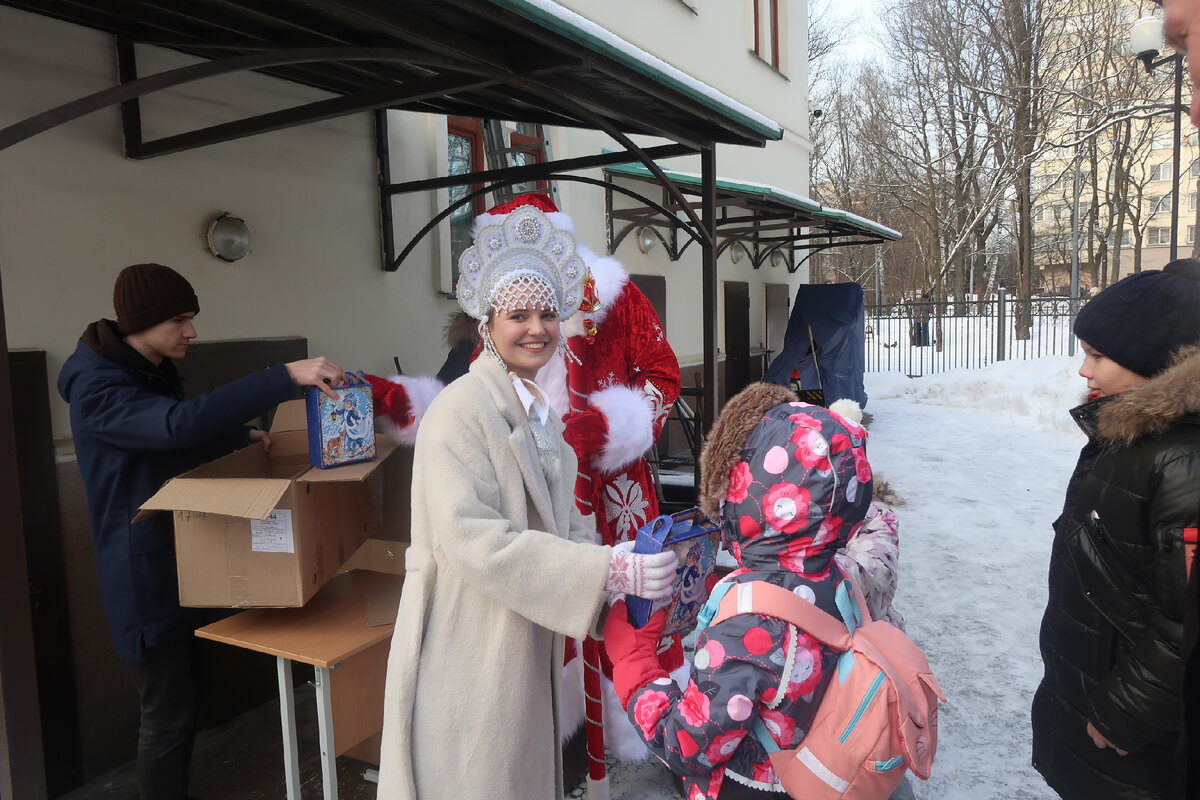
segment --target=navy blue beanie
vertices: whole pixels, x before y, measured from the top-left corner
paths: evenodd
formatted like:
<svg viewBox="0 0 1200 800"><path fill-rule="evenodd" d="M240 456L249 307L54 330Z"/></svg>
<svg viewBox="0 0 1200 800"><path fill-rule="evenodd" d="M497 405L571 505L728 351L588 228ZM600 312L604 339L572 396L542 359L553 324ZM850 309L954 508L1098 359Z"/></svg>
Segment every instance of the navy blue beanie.
<svg viewBox="0 0 1200 800"><path fill-rule="evenodd" d="M1101 292L1082 307L1074 323L1074 334L1100 353L1141 376L1152 377L1168 366L1174 353L1182 347L1200 341L1200 259L1186 258L1173 261L1161 270L1145 271L1128 276Z"/></svg>

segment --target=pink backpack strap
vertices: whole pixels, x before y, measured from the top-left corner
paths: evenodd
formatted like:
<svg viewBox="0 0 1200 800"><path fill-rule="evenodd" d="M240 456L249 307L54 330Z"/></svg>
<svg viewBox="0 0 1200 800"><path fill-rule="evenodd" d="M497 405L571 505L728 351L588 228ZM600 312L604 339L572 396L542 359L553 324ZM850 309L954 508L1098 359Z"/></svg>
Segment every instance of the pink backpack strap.
<svg viewBox="0 0 1200 800"><path fill-rule="evenodd" d="M731 586L722 599L710 625L741 614L760 614L779 618L793 625L837 651L845 651L851 648L851 635L846 623L784 588L764 581L752 581ZM860 591L848 575L846 580L850 581L862 621L867 621L871 619Z"/></svg>

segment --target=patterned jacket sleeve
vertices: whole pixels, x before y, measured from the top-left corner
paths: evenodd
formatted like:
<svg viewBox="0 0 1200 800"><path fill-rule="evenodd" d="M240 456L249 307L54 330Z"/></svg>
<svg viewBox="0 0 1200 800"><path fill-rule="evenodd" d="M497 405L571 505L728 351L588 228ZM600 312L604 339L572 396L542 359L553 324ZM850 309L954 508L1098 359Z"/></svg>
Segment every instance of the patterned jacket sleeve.
<svg viewBox="0 0 1200 800"><path fill-rule="evenodd" d="M824 649L803 633L795 634L795 653L792 671L785 676L783 652L794 629L778 619L759 616L742 616L717 624L698 635L695 660L687 689L681 690L674 684L652 683L638 690L629 704L628 715L653 753L660 757L674 773L701 779L731 761L739 773L766 781L769 761L766 751L751 733L759 717L781 747L795 746L804 735L799 723L783 713L772 709L769 699L782 696L793 698L814 692L813 710L819 701L818 689L827 685L820 680L829 663Z"/></svg>
<svg viewBox="0 0 1200 800"><path fill-rule="evenodd" d="M899 549L898 520L892 508L878 502L872 502L862 525L853 532L844 549L838 553L838 562L845 572L853 572L857 583L862 590L873 620L886 620L902 630L905 629L903 617L892 606L898 583L898 563Z"/></svg>

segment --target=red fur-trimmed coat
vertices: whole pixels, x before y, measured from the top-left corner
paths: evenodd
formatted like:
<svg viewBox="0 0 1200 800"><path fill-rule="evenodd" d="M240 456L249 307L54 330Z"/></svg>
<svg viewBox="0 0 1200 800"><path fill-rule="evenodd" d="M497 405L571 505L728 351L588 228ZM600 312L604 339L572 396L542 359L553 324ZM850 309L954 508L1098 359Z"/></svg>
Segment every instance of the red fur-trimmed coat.
<svg viewBox="0 0 1200 800"><path fill-rule="evenodd" d="M540 371L537 380L565 421L564 435L577 455L576 505L583 514L595 514L596 529L603 542L610 545L635 537L638 528L658 515L657 496L644 452L657 440L668 413L680 391L679 365L652 305L614 258L598 256L578 247L593 276L602 308L594 315L578 313L565 323L563 334L574 357L566 362L557 358ZM610 681L611 669L602 655L607 678L603 684L605 739L610 751L622 761L642 760L650 754L620 707ZM568 661L564 683L564 733L572 733L584 720L581 659L575 658L573 642L568 640ZM682 645L677 636L660 653L660 665L671 674L686 674ZM597 331L590 343L584 335L585 318L594 321Z"/></svg>
<svg viewBox="0 0 1200 800"><path fill-rule="evenodd" d="M577 314L565 324L570 355L566 364L556 359L539 373L538 382L548 393L555 409L561 413L566 429L564 435L577 454L580 468L576 484L576 502L582 514L595 514L597 530L609 546L634 537L638 528L658 514L656 494L644 453L657 440L669 410L681 391L678 361L666 338L653 306L615 259L584 254L592 273L602 308L594 315ZM589 340L583 333L586 318L593 319L598 332Z"/></svg>

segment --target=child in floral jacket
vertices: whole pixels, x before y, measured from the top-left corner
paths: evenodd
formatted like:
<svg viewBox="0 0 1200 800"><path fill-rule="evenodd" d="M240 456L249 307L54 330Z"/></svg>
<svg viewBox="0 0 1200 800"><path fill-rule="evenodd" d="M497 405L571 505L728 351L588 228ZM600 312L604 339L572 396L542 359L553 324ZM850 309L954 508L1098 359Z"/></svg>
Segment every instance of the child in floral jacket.
<svg viewBox="0 0 1200 800"><path fill-rule="evenodd" d="M652 752L684 779L688 800L783 797L761 736L768 734L778 748L794 748L805 736L833 673L837 654L781 619L759 615L738 615L703 630L697 638L690 680L681 691L657 665L653 652L665 619L661 613L637 631L628 623L623 602L616 603L605 625L606 645L614 663L614 683L620 699ZM838 617L834 592L845 576L835 557L864 523L872 497L872 472L865 453L866 432L859 424L825 408L803 404L785 387L754 383L729 401L716 423L701 458L701 507L709 517L723 521L723 544L740 566L724 579L731 582L767 581L788 589Z"/></svg>

